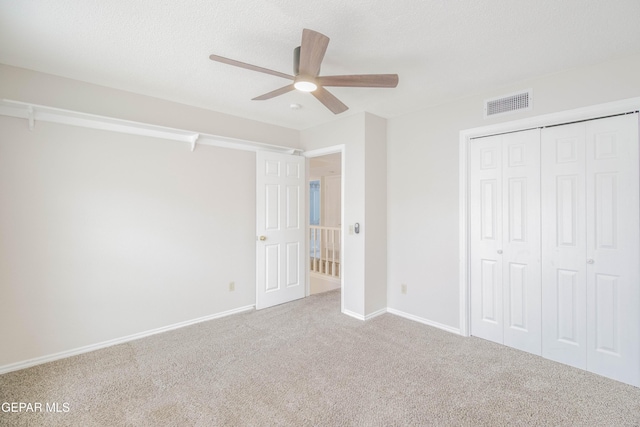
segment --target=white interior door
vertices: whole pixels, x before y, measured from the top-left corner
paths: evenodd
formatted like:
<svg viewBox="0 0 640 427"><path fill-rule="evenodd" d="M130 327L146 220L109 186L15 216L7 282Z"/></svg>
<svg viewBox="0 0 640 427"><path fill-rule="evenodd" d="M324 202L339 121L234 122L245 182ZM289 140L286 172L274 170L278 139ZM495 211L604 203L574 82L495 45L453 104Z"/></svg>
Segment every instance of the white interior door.
<svg viewBox="0 0 640 427"><path fill-rule="evenodd" d="M473 141L470 146L470 176L471 294L472 335L476 336L536 354L541 354L540 285L540 210L539 129L481 138Z"/></svg>
<svg viewBox="0 0 640 427"><path fill-rule="evenodd" d="M305 157L276 153L258 151L256 155L257 164L256 179L256 310L305 297L305 252L306 238L304 213L305 189Z"/></svg>

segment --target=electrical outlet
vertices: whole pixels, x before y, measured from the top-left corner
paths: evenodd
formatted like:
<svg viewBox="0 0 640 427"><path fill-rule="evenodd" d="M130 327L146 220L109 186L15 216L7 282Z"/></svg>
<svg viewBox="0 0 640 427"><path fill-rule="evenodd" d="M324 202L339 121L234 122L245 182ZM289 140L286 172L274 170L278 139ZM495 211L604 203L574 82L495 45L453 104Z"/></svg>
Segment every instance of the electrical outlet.
<svg viewBox="0 0 640 427"><path fill-rule="evenodd" d="M401 293L403 294L407 294L407 285L405 284L401 284Z"/></svg>
<svg viewBox="0 0 640 427"><path fill-rule="evenodd" d="M229 291L231 292L235 291L235 281L234 283L233 281L229 283Z"/></svg>

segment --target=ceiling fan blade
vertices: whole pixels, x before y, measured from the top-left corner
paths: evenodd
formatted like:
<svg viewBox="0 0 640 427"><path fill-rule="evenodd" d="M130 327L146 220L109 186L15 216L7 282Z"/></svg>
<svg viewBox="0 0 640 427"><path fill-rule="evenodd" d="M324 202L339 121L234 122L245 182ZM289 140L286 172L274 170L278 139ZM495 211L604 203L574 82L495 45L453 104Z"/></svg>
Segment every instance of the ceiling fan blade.
<svg viewBox="0 0 640 427"><path fill-rule="evenodd" d="M315 77L319 74L321 64L327 48L330 39L326 36L313 30L303 29L302 39L301 43L300 54L299 72L303 75Z"/></svg>
<svg viewBox="0 0 640 427"><path fill-rule="evenodd" d="M289 75L276 71L253 65L231 59L216 55L211 54L209 58L214 61L223 63L234 66L264 73L288 79L293 80L294 78L293 76Z"/></svg>
<svg viewBox="0 0 640 427"><path fill-rule="evenodd" d="M339 114L347 110L349 108L332 94L322 87L318 87L315 91L311 92L310 93L330 110L335 114Z"/></svg>
<svg viewBox="0 0 640 427"><path fill-rule="evenodd" d="M270 92L254 98L251 100L265 100L273 98L288 92L294 90L295 88L293 84L289 84L291 85L288 85Z"/></svg>
<svg viewBox="0 0 640 427"><path fill-rule="evenodd" d="M318 83L323 86L344 87L369 87L392 88L396 87L399 80L397 74L369 74L367 75L354 75L332 76L325 76L317 78Z"/></svg>

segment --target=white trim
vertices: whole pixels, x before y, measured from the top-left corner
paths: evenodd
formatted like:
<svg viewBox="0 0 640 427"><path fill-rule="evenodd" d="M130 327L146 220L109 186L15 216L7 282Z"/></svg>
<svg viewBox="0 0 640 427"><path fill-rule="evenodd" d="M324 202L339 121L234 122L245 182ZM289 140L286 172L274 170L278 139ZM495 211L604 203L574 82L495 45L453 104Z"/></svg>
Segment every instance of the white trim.
<svg viewBox="0 0 640 427"><path fill-rule="evenodd" d="M389 309L386 307L369 314L365 316L348 310L342 310L342 313L349 316L362 321L367 321L384 314L388 312Z"/></svg>
<svg viewBox="0 0 640 427"><path fill-rule="evenodd" d="M388 309L386 307L369 314L365 316L364 317L365 321L368 320L369 320L384 314L387 313Z"/></svg>
<svg viewBox="0 0 640 427"><path fill-rule="evenodd" d="M468 267L469 263L468 236L468 217L467 212L468 208L467 185L468 176L467 171L468 156L467 143L468 138L460 131L459 162L459 231L459 298L459 320L460 334L464 336L470 336L470 316Z"/></svg>
<svg viewBox="0 0 640 427"><path fill-rule="evenodd" d="M348 310L344 310L343 308L342 313L346 315L354 318L358 320L364 321L366 320L365 316L362 315Z"/></svg>
<svg viewBox="0 0 640 427"><path fill-rule="evenodd" d="M387 308L386 311L391 314L392 314L414 321L430 326L452 333L459 335L462 335L460 329L456 328L423 318L391 308Z"/></svg>
<svg viewBox="0 0 640 427"><path fill-rule="evenodd" d="M484 126L460 131L459 138L459 222L460 229L459 252L460 323L460 334L464 336L470 336L470 310L468 270L469 266L468 229L468 215L467 211L468 195L468 177L467 172L468 164L468 144L470 139L478 137L562 124L577 121L593 119L640 110L640 98L637 97L570 110L558 112L507 122Z"/></svg>
<svg viewBox="0 0 640 427"><path fill-rule="evenodd" d="M346 166L346 144L340 144L323 148L307 151L303 151L302 155L307 158L319 157L330 154L341 153L341 218L340 267L341 311L346 314L364 321L364 317L344 309L345 289L344 276L344 265L345 241L345 186L346 176L345 172ZM307 274L307 296L310 296L310 274ZM310 265L309 257L307 257L306 267L306 271L310 273ZM309 179L309 161L306 164L307 182ZM306 218L309 218L308 207L309 203L305 204ZM307 221L306 229L307 236L309 236L309 226ZM309 254L309 248L307 245L305 253Z"/></svg>
<svg viewBox="0 0 640 427"><path fill-rule="evenodd" d="M192 152L197 144L236 149L247 151L272 151L292 154L301 153L300 149L269 144L252 141L209 134L202 134L197 132L166 127L80 112L10 100L2 99L0 103L0 115L27 119L30 131L34 129L36 121L42 121L81 127L164 139L188 143Z"/></svg>
<svg viewBox="0 0 640 427"><path fill-rule="evenodd" d="M42 364L101 349L139 339L203 322L220 318L254 309L255 305L250 305L202 317L139 333L98 343L69 350L49 355L31 359L2 366L0 366L0 375L6 373L23 369Z"/></svg>
<svg viewBox="0 0 640 427"><path fill-rule="evenodd" d="M303 155L308 158L315 157L338 153L344 153L344 149L345 145L341 144L342 145L338 145L317 149L303 152Z"/></svg>

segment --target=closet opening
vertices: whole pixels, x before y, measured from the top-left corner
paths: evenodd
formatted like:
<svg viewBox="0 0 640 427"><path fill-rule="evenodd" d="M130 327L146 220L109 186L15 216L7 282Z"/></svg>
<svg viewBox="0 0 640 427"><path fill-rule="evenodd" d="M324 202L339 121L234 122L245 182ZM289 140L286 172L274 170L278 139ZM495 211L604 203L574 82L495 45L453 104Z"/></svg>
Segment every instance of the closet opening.
<svg viewBox="0 0 640 427"><path fill-rule="evenodd" d="M460 132L460 331L465 336L474 335L636 386L640 385L640 279L639 123L640 98L626 100L467 130Z"/></svg>

